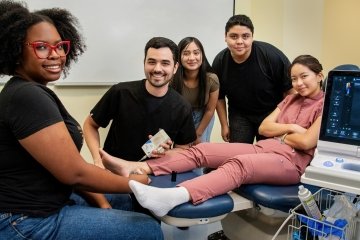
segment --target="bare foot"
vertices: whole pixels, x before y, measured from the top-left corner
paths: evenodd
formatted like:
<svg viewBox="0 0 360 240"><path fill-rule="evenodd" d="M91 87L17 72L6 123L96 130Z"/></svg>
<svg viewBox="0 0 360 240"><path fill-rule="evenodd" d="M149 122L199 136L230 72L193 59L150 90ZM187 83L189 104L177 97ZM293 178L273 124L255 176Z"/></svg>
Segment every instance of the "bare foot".
<svg viewBox="0 0 360 240"><path fill-rule="evenodd" d="M99 149L100 157L101 155L102 162L106 169L107 169L116 174L127 177L133 172L135 172L139 167L137 166L137 162L132 162L124 160L123 159L112 156L106 152L102 149Z"/></svg>

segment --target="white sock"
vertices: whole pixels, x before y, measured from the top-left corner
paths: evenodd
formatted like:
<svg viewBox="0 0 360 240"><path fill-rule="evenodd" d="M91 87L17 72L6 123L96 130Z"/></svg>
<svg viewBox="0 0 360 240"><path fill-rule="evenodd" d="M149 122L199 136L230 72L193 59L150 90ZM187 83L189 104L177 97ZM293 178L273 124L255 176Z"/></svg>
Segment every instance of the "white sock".
<svg viewBox="0 0 360 240"><path fill-rule="evenodd" d="M130 180L129 185L133 192L140 205L152 211L156 215L161 217L166 215L171 209L181 204L189 201L190 197L189 193L186 188L182 187L168 188L159 188L146 185L143 184L134 180Z"/></svg>

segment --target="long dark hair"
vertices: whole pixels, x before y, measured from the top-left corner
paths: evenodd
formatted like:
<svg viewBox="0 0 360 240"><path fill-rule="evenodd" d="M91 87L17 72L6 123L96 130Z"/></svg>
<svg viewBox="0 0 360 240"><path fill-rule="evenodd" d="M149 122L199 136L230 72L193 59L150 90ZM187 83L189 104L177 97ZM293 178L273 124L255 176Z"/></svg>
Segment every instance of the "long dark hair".
<svg viewBox="0 0 360 240"><path fill-rule="evenodd" d="M206 74L210 72L214 72L206 57L205 52L203 46L199 40L197 38L193 37L186 37L180 41L178 45L180 54L179 67L176 73L172 82L171 81L171 85L178 93L182 94L184 84L185 72L184 67L181 62L181 55L184 50L190 43L194 42L199 48L201 52L202 56L202 63L200 68L198 77L199 81L199 93L197 101L199 106L202 107L205 105L205 100L206 84L207 78Z"/></svg>

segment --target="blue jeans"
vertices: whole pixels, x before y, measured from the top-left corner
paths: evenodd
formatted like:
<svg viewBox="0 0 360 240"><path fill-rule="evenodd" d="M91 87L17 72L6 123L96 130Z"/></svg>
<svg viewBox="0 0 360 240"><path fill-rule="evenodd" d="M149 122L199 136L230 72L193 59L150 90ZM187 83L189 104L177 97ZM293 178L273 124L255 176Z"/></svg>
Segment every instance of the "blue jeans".
<svg viewBox="0 0 360 240"><path fill-rule="evenodd" d="M128 194L118 194L106 195L114 209L102 209L89 206L80 196L74 194L70 197L75 200L76 204L64 206L59 212L46 217L32 217L22 214L0 213L0 239L22 239L30 239L35 240L42 239L47 240L54 239L58 240L85 239L104 239L108 240L113 239L163 239L163 235L159 223L151 217L143 214L130 211L126 211L132 209L130 198Z"/></svg>
<svg viewBox="0 0 360 240"><path fill-rule="evenodd" d="M210 121L208 125L204 131L201 137L201 142L210 142L211 133L213 128L215 117L216 116L213 116ZM202 110L193 110L192 114L195 128L196 129L199 125L203 117L204 113L204 111Z"/></svg>

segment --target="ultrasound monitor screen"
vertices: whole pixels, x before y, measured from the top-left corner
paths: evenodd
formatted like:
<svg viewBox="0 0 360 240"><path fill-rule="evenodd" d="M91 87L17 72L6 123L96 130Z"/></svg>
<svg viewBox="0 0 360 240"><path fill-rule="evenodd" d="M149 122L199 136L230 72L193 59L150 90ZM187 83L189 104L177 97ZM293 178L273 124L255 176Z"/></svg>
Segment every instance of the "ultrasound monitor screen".
<svg viewBox="0 0 360 240"><path fill-rule="evenodd" d="M320 135L320 140L329 141L360 146L360 71L330 71L327 82L326 90Z"/></svg>

